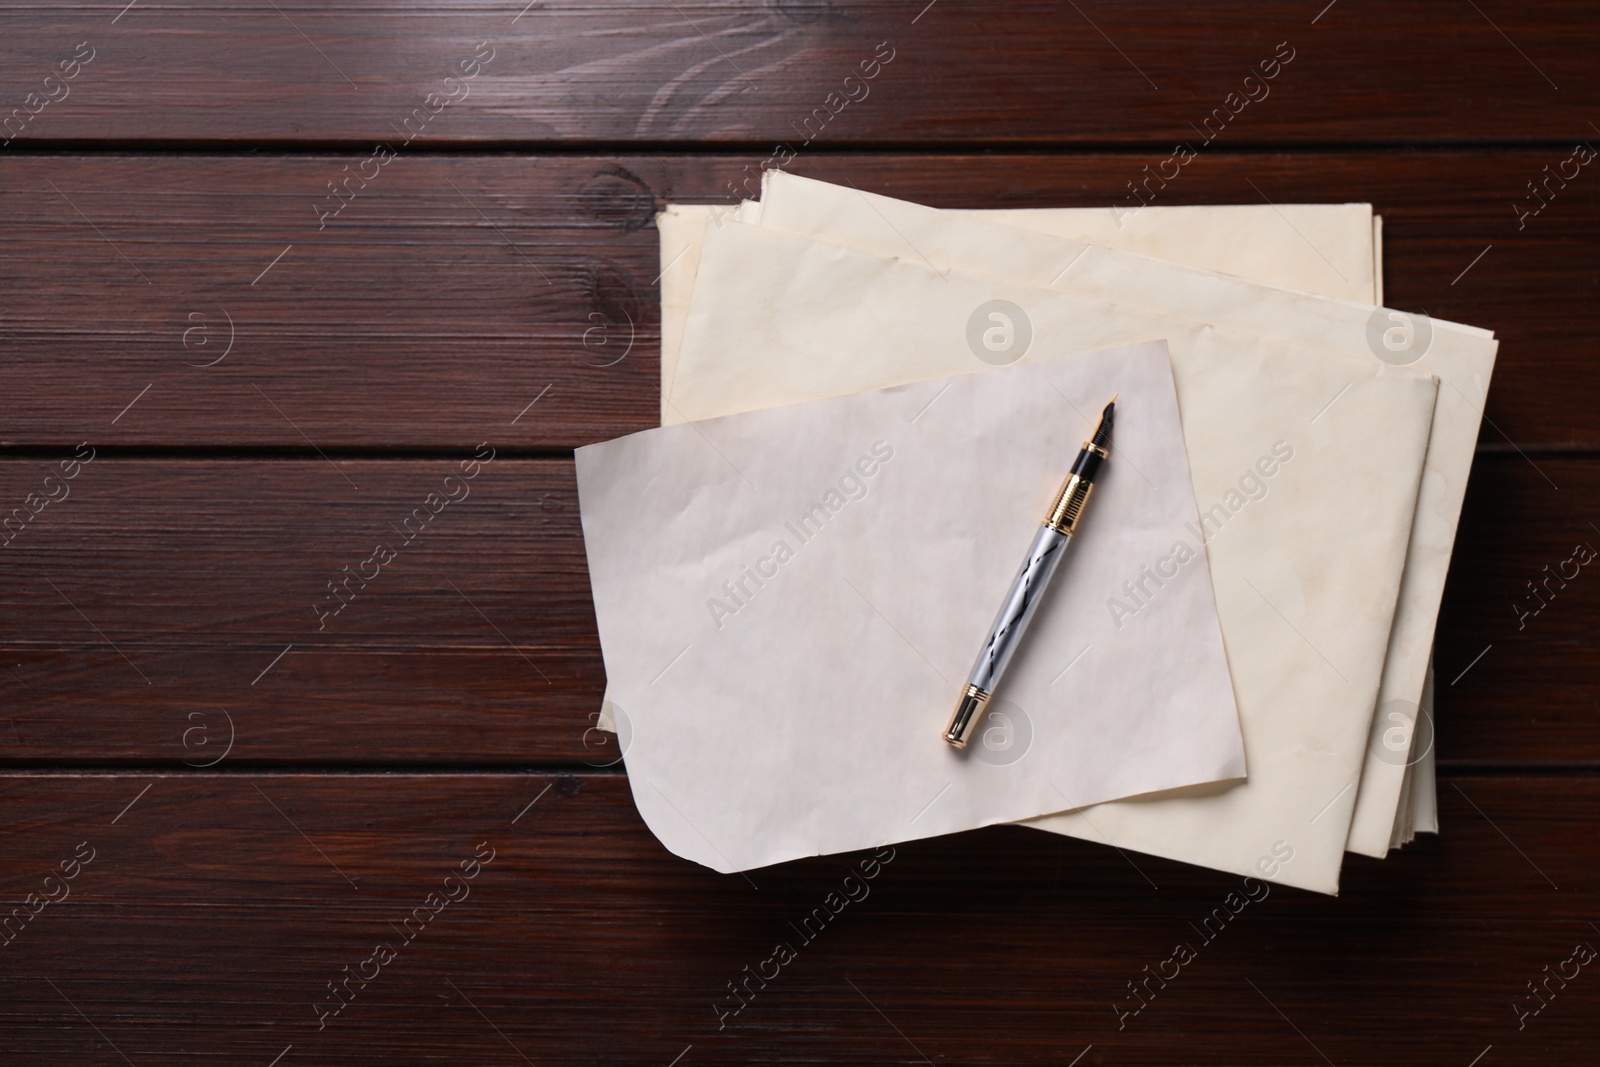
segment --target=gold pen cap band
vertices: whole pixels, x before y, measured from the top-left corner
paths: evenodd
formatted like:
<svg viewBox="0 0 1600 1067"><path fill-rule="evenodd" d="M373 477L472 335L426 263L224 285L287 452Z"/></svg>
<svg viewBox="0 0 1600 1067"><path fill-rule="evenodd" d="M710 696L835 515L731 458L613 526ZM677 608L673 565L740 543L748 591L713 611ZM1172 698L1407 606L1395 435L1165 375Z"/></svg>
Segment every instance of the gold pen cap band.
<svg viewBox="0 0 1600 1067"><path fill-rule="evenodd" d="M965 749L990 698L990 693L972 685L967 685L962 695L944 736L946 741L957 748Z"/></svg>
<svg viewBox="0 0 1600 1067"><path fill-rule="evenodd" d="M1064 482L1045 520L1047 525L1068 536L1073 534L1094 486L1092 482L1076 474L1070 474Z"/></svg>

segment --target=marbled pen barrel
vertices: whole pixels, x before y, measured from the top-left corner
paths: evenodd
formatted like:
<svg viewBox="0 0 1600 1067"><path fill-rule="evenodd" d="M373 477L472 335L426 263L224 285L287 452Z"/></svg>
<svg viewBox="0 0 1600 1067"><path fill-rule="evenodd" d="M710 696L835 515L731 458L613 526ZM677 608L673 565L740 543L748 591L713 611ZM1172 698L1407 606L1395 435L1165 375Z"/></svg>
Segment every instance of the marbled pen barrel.
<svg viewBox="0 0 1600 1067"><path fill-rule="evenodd" d="M1106 456L1112 406L1108 404L1092 441L1086 443L1057 494L996 617L972 669L945 734L945 740L957 748L965 748L1032 619L1082 515L1093 488L1093 479Z"/></svg>
<svg viewBox="0 0 1600 1067"><path fill-rule="evenodd" d="M1034 538L1027 557L1018 572L967 679L968 685L992 694L1006 670L1021 638L1032 619L1071 538L1051 525L1042 525Z"/></svg>

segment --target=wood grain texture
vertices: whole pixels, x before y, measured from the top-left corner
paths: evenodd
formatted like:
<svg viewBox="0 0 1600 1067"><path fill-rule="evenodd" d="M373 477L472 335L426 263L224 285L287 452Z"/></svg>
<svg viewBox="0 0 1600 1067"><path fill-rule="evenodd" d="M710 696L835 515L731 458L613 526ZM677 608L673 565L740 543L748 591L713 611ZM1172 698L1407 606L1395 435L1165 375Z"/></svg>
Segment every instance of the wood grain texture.
<svg viewBox="0 0 1600 1067"><path fill-rule="evenodd" d="M1435 642L1439 752L1444 758L1492 762L1506 760L1549 764L1596 763L1600 749L1584 741L1597 721L1595 693L1600 691L1600 658L1595 654L1600 614L1600 557L1600 465L1589 459L1529 458L1513 454L1479 459L1469 486Z"/></svg>
<svg viewBox="0 0 1600 1067"><path fill-rule="evenodd" d="M0 548L0 641L8 758L161 759L206 763L234 736L234 759L474 761L613 758L600 735L588 734L603 685L570 462L494 459L463 480L460 460L218 462L119 460L102 456L80 467L65 499L47 505ZM4 499L21 506L57 466L21 461L0 463ZM390 547L395 557L380 567L377 546Z"/></svg>
<svg viewBox="0 0 1600 1067"><path fill-rule="evenodd" d="M421 526L413 513L460 460L136 460L99 457L80 469L65 499L48 505L0 549L0 683L8 761L209 761L232 735L231 758L244 761L423 764L614 760L611 738L591 730L604 686L570 462L497 458L469 482L467 498L444 506L408 544L400 532ZM1589 459L1480 455L1471 485L1438 634L1438 747L1444 760L1600 766L1600 725L1594 717L1600 585L1592 566L1564 565L1579 544L1600 547L1600 465ZM17 504L44 486L44 461L0 460L0 498ZM380 541L398 553L367 585L354 579L334 597L326 585L363 572ZM1526 586L1555 574L1542 608ZM318 616L348 597L338 615Z"/></svg>
<svg viewBox="0 0 1600 1067"><path fill-rule="evenodd" d="M11 254L0 258L0 339L12 356L0 365L0 395L10 396L0 440L9 444L254 445L295 448L471 447L488 438L503 447L569 447L653 426L658 413L659 255L652 213L668 201L731 202L728 186L759 170L760 157L399 157L320 231L316 212L327 183L366 156L219 157L70 155L14 158L0 172L0 235ZM1215 156L1194 160L1167 192L1172 203L1370 200L1384 216L1389 304L1494 329L1503 342L1481 439L1494 447L1600 448L1600 417L1590 392L1551 384L1591 379L1600 304L1600 187L1585 171L1536 216L1519 221L1512 204L1563 152L1530 150ZM805 156L797 171L939 206L1108 206L1156 155L1103 153L1081 156Z"/></svg>
<svg viewBox="0 0 1600 1067"><path fill-rule="evenodd" d="M462 0L418 6L386 0L236 6L137 2L125 13L63 1L8 6L0 18L7 109L24 106L59 62L86 40L96 52L65 95L14 132L20 138L170 139L231 142L388 138L430 94L462 93L443 81L487 41L493 57L461 98L424 127L432 142L804 141L806 120L821 109L813 137L831 142L1170 142L1193 138L1213 109L1237 110L1218 138L1262 143L1587 136L1597 79L1586 47L1590 11L1577 0L1513 6L1343 0L1331 9L1304 3L1093 3L1070 8L1041 0L1000 5L908 0L811 0L494 4ZM845 83L881 47L890 60L870 82ZM1244 83L1276 55L1293 56L1269 82Z"/></svg>
<svg viewBox="0 0 1600 1067"><path fill-rule="evenodd" d="M186 0L53 1L0 7L0 825L0 1064L455 1064L1436 1064L1460 1067L1593 1062L1600 995L1593 965L1559 983L1578 942L1598 946L1596 576L1552 579L1536 612L1529 588L1600 537L1600 429L1594 339L1600 327L1600 197L1592 167L1550 182L1579 139L1598 138L1592 4L1472 2L958 4L952 0L552 0L207 4ZM1182 140L1198 149L1157 203L1370 201L1384 217L1389 304L1494 328L1503 341L1438 632L1441 827L1384 862L1350 858L1340 899L1276 889L1210 935L1196 927L1248 887L1217 873L1011 826L902 845L870 882L844 882L862 857L827 857L723 877L668 855L639 820L612 739L591 729L604 679L587 581L569 450L656 423L659 257L651 217L665 202L735 202L781 142L798 153L787 169L940 206L1110 206ZM327 584L368 560L483 442L498 454L331 618ZM736 1014L728 985L761 968L781 940L799 953ZM1144 1006L1132 990L1183 942L1197 955ZM856 885L871 889L811 937L795 929ZM1247 74L1291 48L1263 98L1243 103ZM64 484L58 463L83 441L97 454ZM489 850L469 885L444 882ZM882 55L867 83L844 78Z"/></svg>
<svg viewBox="0 0 1600 1067"><path fill-rule="evenodd" d="M1465 1065L1492 1043L1495 1064L1588 1062L1600 1017L1600 985L1588 966L1520 1029L1511 1005L1581 942L1595 945L1592 816L1600 788L1596 780L1450 778L1441 787L1443 833L1385 861L1349 861L1339 899L1276 888L1201 931L1202 920L1261 884L1022 828L1000 828L897 846L869 879L844 880L864 856L823 857L739 876L716 874L667 854L637 819L625 779L615 776L190 774L4 776L0 813L9 828L5 894L14 902L47 888L43 879L86 842L94 857L67 885L71 895L15 929L0 958L7 1063L120 1062L269 1064L364 1062L617 1064L898 1063L1173 1064L1361 1063ZM721 1030L714 1003L737 1007L726 986L761 967L781 941L797 953ZM493 855L425 924L400 925L465 859ZM1134 1016L1129 984L1160 968L1181 942L1196 956ZM362 972L371 978L320 1030L315 1005L333 1006L327 984ZM361 966L381 943L396 953L384 967ZM815 908L833 908L829 921L797 931Z"/></svg>

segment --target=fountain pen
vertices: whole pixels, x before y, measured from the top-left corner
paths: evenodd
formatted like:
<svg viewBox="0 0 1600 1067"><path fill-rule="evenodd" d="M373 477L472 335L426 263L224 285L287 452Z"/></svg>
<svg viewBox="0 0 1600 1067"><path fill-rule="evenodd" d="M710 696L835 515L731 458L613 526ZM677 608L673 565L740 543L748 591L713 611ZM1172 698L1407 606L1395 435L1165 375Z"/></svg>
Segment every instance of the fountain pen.
<svg viewBox="0 0 1600 1067"><path fill-rule="evenodd" d="M1086 441L1056 496L996 618L973 667L944 737L955 748L966 748L1039 603L1084 512L1097 473L1108 452L1116 396L1106 405L1090 441Z"/></svg>

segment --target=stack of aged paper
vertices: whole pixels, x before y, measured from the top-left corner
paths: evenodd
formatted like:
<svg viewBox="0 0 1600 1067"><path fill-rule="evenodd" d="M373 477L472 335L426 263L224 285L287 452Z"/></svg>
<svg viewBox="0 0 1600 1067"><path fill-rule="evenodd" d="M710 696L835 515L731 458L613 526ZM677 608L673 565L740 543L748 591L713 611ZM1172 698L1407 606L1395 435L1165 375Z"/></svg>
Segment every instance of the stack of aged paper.
<svg viewBox="0 0 1600 1067"><path fill-rule="evenodd" d="M637 800L650 826L675 851L724 871L964 827L1041 815L1029 825L1298 886L1336 892L1344 849L1380 856L1418 831L1436 829L1430 730L1414 728L1431 704L1430 642L1496 344L1487 332L1376 306L1381 290L1379 224L1365 205L946 212L773 172L759 201L733 211L675 206L661 216L663 425L669 428L579 451L580 490L608 679ZM1121 536L1100 546L1084 539L1081 571L1064 573L1027 658L1012 717L1028 735L978 773L922 746L1016 562L986 524L950 529L969 510L956 502L930 534L926 517L900 532L906 555L831 533L871 517L884 531L906 518L919 472L931 470L954 488L992 483L995 469L1064 462L1068 448L992 449L1007 427L1083 435L1099 399L1081 391L1110 360L1129 379L1162 341L1169 359L1177 425L1119 437L1113 485L1138 487L1190 516L1164 549L1139 564ZM880 472L901 477L831 529L826 549L810 552L801 569L769 561L770 579L732 566L784 494L824 475L808 459L872 428L893 429L898 390L928 401L907 424L924 459ZM1209 586L1243 752L1243 775L1225 759L1217 693L1198 699L1158 665L1177 661L1198 685L1206 658L1193 575ZM1090 764L1074 759L1073 731L1111 707L1134 732L1100 729ZM1183 545L1189 600L1175 598L1146 567ZM1015 481L1003 481L1012 541L1032 534L1023 515L1043 505ZM674 532L666 558L641 553L637 524L663 524ZM696 648L685 604L739 634L717 627ZM945 399L967 396L967 416L949 423L936 415ZM851 692L806 684L807 672L838 672ZM846 729L851 758L807 728ZM715 577L732 583L720 612L702 595ZM870 691L896 652L910 673ZM1188 477L1172 478L1175 442L1186 454ZM881 643L852 615L869 608ZM831 633L834 645L806 646L807 635Z"/></svg>

